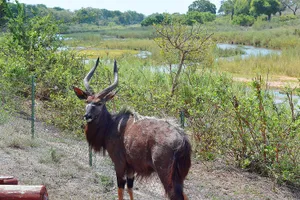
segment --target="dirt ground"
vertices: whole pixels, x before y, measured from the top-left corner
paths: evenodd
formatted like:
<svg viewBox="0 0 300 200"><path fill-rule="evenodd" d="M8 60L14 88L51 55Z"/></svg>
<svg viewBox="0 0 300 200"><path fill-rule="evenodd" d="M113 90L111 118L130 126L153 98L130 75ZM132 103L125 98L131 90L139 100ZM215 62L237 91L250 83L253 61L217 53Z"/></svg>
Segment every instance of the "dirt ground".
<svg viewBox="0 0 300 200"><path fill-rule="evenodd" d="M297 78L285 76L272 76L271 78L270 76L267 82L268 88L279 89L283 89L286 87L290 87L292 88L299 87L299 79ZM246 82L246 83L254 81L253 80L253 78L237 77L233 77L233 80L239 82Z"/></svg>
<svg viewBox="0 0 300 200"><path fill-rule="evenodd" d="M108 156L96 155L93 156L94 162L93 167L89 167L88 148L86 141L73 138L53 127L44 124L40 122L36 122L36 138L32 141L30 131L30 121L19 118L11 117L4 123L0 124L0 175L11 175L16 177L21 185L38 185L42 184L46 185L50 200L77 200L98 199L112 200L117 199L117 191L115 174L113 165ZM300 188L291 188L277 185L270 179L246 172L226 165L221 161L210 162L202 163L197 161L193 161L192 167L185 183L185 190L190 200L213 199L288 199L300 199ZM136 200L156 200L165 199L164 192L159 181L155 175L148 180L136 181L134 188L134 195ZM130 199L125 193L125 200Z"/></svg>

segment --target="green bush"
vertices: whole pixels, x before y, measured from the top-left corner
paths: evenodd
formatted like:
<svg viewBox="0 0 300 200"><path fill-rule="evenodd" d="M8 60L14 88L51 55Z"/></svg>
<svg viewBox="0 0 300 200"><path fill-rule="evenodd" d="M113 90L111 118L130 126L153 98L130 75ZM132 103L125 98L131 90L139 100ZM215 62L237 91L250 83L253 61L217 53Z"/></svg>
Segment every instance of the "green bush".
<svg viewBox="0 0 300 200"><path fill-rule="evenodd" d="M279 21L283 22L286 21L294 20L298 18L296 15L290 14L288 15L282 15L279 17Z"/></svg>
<svg viewBox="0 0 300 200"><path fill-rule="evenodd" d="M141 22L141 26L151 26L155 24L159 24L163 22L165 18L165 15L163 14L162 14L157 13L153 14L147 17Z"/></svg>
<svg viewBox="0 0 300 200"><path fill-rule="evenodd" d="M249 15L245 15L241 14L242 15L234 15L232 22L234 24L242 26L252 26L254 24L255 20L255 18L254 17Z"/></svg>
<svg viewBox="0 0 300 200"><path fill-rule="evenodd" d="M216 15L209 12L203 12L191 11L187 13L185 17L185 24L190 25L194 25L192 24L198 23L202 24L208 22L214 21L216 19Z"/></svg>
<svg viewBox="0 0 300 200"><path fill-rule="evenodd" d="M5 39L1 41L0 56L0 72L2 75L0 82L2 96L1 103L8 107L26 111L21 107L26 105L21 103L26 101L30 98L31 92L31 77L34 75L37 83L36 95L39 100L46 100L45 105L50 106L57 96L62 96L69 91L73 84L78 82L78 74L85 73L84 65L80 58L73 51L58 51L59 47L63 47L63 41L58 40L58 25L55 20L51 16L27 18L24 12L22 5L18 4L18 15L9 19L9 32L3 36ZM43 118L50 117L46 114L41 114ZM57 118L53 116L51 121L55 121ZM56 112L51 112L50 116ZM65 119L63 122L67 122Z"/></svg>

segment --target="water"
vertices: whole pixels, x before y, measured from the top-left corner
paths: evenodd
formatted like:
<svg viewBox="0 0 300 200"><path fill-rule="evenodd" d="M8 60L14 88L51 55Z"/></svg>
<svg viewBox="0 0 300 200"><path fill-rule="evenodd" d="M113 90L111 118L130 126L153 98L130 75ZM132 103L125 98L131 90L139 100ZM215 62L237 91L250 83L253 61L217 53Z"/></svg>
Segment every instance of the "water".
<svg viewBox="0 0 300 200"><path fill-rule="evenodd" d="M138 57L144 59L152 55L152 53L148 51L141 51L137 54L135 55Z"/></svg>
<svg viewBox="0 0 300 200"><path fill-rule="evenodd" d="M227 44L226 44L221 43L217 44L217 47L221 49L240 49L244 51L245 53L246 54L231 57L227 57L224 59L233 59L237 57L239 57L243 59L253 56L265 56L273 54L280 55L281 53L281 51L280 50L276 50L264 48L259 48L252 46L243 45ZM152 55L152 53L148 51L140 51L140 53L136 55L137 57L142 58L146 58Z"/></svg>
<svg viewBox="0 0 300 200"><path fill-rule="evenodd" d="M281 91L279 90L277 90L273 89L275 90L270 90L274 96L275 105L276 104L288 104L287 95ZM294 95L292 95L293 102L296 110L297 111L299 112L300 110L300 96Z"/></svg>
<svg viewBox="0 0 300 200"><path fill-rule="evenodd" d="M244 51L245 53L245 54L237 56L229 57L225 58L228 59L232 59L238 57L242 58L243 59L248 58L252 56L265 56L273 54L280 55L281 53L281 51L279 50L275 50L264 48L259 48L252 46L243 45L227 44L217 44L217 47L224 50L225 49L240 49Z"/></svg>
<svg viewBox="0 0 300 200"><path fill-rule="evenodd" d="M248 58L252 56L265 56L273 54L280 55L282 51L278 50L274 50L265 48L259 48L251 46L244 45L226 44L219 43L218 45L217 43L217 47L221 49L241 49L246 53L242 55L241 55L223 58L221 59L232 60L235 58L240 58L244 59ZM151 70L165 73L169 73L168 67L166 66L154 66L156 67L151 67ZM151 55L151 52L145 51L143 51L137 55L138 57L142 58L146 58Z"/></svg>

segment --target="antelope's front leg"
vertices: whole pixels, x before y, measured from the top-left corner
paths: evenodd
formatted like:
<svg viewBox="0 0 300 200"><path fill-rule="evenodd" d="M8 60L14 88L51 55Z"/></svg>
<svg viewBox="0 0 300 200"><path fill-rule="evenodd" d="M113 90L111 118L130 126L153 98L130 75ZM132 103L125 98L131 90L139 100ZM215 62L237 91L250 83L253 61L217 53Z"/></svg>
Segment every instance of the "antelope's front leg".
<svg viewBox="0 0 300 200"><path fill-rule="evenodd" d="M124 186L125 188L126 180L123 178L125 177L121 177L117 176L118 191L118 200L123 200Z"/></svg>

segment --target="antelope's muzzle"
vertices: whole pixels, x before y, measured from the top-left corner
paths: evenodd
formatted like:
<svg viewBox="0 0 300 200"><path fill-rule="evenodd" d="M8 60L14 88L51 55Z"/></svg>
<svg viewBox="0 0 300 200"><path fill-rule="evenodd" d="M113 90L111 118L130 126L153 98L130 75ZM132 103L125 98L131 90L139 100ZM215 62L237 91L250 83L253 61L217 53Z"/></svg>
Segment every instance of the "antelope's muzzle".
<svg viewBox="0 0 300 200"><path fill-rule="evenodd" d="M84 120L88 121L86 122L91 122L92 120L92 116L88 114L85 114L84 116Z"/></svg>

